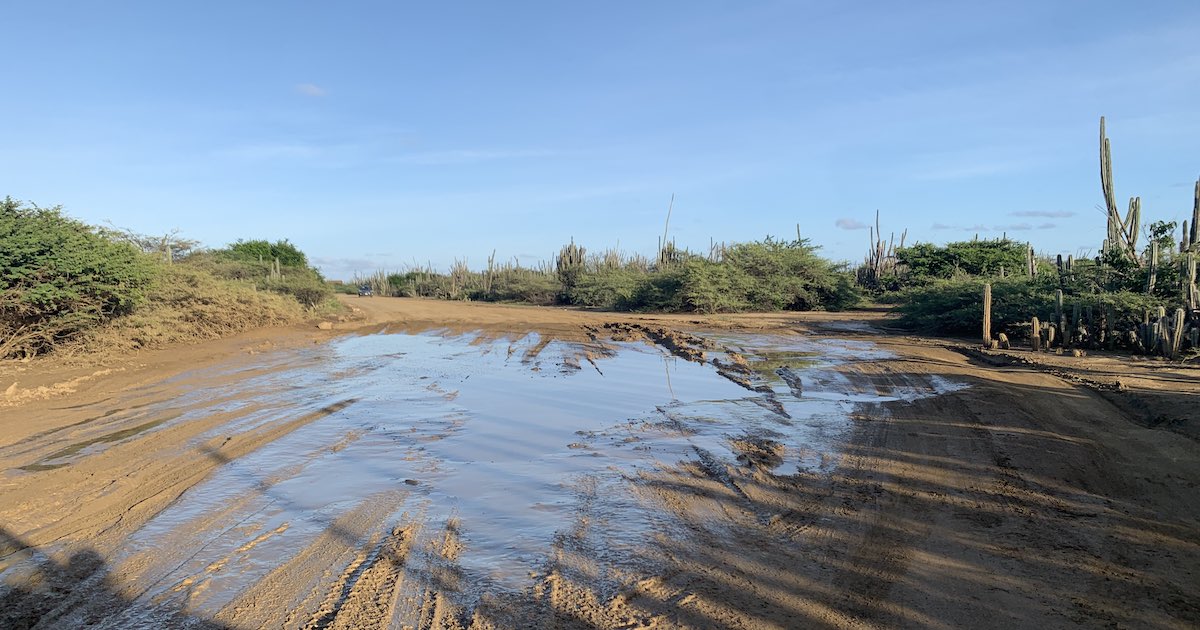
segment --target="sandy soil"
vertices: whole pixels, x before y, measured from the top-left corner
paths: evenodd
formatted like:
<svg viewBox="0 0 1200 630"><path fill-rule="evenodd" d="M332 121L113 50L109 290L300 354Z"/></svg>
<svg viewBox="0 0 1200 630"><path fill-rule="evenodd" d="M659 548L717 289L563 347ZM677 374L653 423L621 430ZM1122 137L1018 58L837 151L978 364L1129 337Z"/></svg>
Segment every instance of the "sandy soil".
<svg viewBox="0 0 1200 630"><path fill-rule="evenodd" d="M498 627L595 628L1123 627L1190 628L1200 626L1200 370L1149 360L979 351L966 342L920 339L887 332L884 313L693 316L632 316L568 310L377 298L346 300L354 312L327 331L310 326L261 331L222 341L149 353L109 364L66 368L46 363L0 365L0 571L9 571L0 593L0 627L81 627L124 619L123 625L198 627L389 627L392 618L416 619L418 628ZM380 530L373 515L400 499L403 488L360 505L331 524L327 535L273 571L214 618L133 616L125 575L107 564L130 535L217 469L339 409L330 408L234 434L213 433L229 418L208 416L138 436L145 421L105 405L119 393L144 406L204 387L219 395L224 377L198 368L232 364L269 372L278 350L322 343L339 334L379 330L475 332L497 339L538 331L544 338L594 343L617 334L645 337L687 358L709 333L732 329L868 340L896 358L850 360L838 368L853 390L880 394L926 389L948 379L968 386L946 394L857 406L854 428L837 461L824 472L772 474L773 445L748 439L736 466L666 465L631 482L645 498L690 524L688 536L662 536L643 551L654 572L627 576L615 589L597 588L588 556L576 552L569 533L550 550L552 560L527 593L485 599L470 611L455 602L455 559L461 548L455 523L400 523ZM120 440L117 445L63 467L37 466L66 446ZM281 616L275 602L304 602Z"/></svg>

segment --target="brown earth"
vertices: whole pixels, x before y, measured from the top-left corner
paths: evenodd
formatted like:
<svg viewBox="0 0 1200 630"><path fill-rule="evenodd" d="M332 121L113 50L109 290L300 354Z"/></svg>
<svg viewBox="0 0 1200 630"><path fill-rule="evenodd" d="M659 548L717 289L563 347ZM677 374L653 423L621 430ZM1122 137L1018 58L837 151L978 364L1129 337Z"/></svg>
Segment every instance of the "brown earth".
<svg viewBox="0 0 1200 630"><path fill-rule="evenodd" d="M102 623L131 606L122 571L107 565L125 539L213 470L337 409L330 408L237 434L201 439L229 418L205 417L139 436L147 421L105 406L116 394L134 392L134 405L150 405L200 387L220 393L222 377L196 369L233 363L252 370L280 369L269 360L278 349L322 342L348 332L390 330L481 331L485 337L517 337L529 332L597 347L613 337L646 338L694 361L705 353L705 332L734 329L867 340L895 355L890 360L851 359L838 368L855 390L884 394L952 380L969 386L937 396L856 406L854 432L825 473L771 474L778 448L767 440L742 439L737 466L676 465L630 480L639 494L691 524L689 537L661 537L644 552L658 571L628 577L614 593L596 589L588 559L573 552L569 532L550 552L552 561L527 594L484 599L473 611L455 608L453 562L461 547L453 521L432 532L410 522L379 529L371 514L397 500L403 489L357 507L330 526L329 534L252 587L216 618L141 619L146 627L386 627L397 614L418 620L417 627L707 628L886 627L1122 627L1187 628L1200 627L1200 370L1155 360L980 351L967 342L921 339L887 332L885 313L822 313L725 316L636 316L571 310L379 298L346 298L353 313L324 331L310 324L70 368L39 362L0 365L0 571L11 569L0 592L0 627L76 627ZM107 441L118 444L65 467L37 466L69 446ZM281 598L306 602L311 614L280 615L269 604ZM318 579L331 566L345 568L340 576ZM416 549L430 548L417 568Z"/></svg>

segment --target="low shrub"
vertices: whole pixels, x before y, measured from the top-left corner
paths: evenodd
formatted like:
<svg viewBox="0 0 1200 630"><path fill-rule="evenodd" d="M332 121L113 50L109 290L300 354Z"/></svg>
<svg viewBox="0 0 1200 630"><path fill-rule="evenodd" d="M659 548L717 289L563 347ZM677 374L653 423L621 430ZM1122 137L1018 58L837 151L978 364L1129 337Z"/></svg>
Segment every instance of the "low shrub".
<svg viewBox="0 0 1200 630"><path fill-rule="evenodd" d="M897 324L902 327L934 335L977 335L981 332L983 279L937 281L923 287L915 287L898 294L899 300ZM1056 313L1056 285L1046 279L1033 281L1023 278L992 280L992 312L993 330L1006 333L1010 338L1023 339L1029 336L1029 321L1035 316L1044 322L1053 323ZM1084 294L1067 293L1064 297L1064 310L1069 318L1077 303L1084 314L1089 308L1096 321L1110 311L1113 317L1111 327L1117 331L1129 330L1142 321L1147 312L1156 311L1159 306L1170 306L1162 297L1127 291L1116 292Z"/></svg>
<svg viewBox="0 0 1200 630"><path fill-rule="evenodd" d="M133 246L106 238L92 227L64 215L59 207L43 208L28 206L7 197L0 204L0 358L35 355L74 338L90 328L109 320L132 312L145 298L146 290L157 274L155 265Z"/></svg>

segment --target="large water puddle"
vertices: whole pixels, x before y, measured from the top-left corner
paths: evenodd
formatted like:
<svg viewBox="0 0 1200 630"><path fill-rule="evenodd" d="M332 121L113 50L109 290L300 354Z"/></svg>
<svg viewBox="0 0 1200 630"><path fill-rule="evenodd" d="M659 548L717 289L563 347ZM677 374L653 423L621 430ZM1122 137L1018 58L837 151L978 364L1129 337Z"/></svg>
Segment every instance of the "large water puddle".
<svg viewBox="0 0 1200 630"><path fill-rule="evenodd" d="M856 391L830 367L849 358L885 358L868 344L788 337L725 335L718 342L748 357L756 390L721 377L711 363L688 362L646 343L613 343L605 354L584 356L582 346L528 337L517 340L488 340L466 336L382 333L347 338L295 355L292 368L248 371L233 390L191 394L212 397L212 411L244 410L230 423L201 439L244 431L322 409L326 415L241 458L226 462L134 535L114 562L136 581L135 597L144 604L180 606L210 616L324 536L336 535L353 548L397 522L455 523L463 547L455 562L473 592L523 588L546 559L556 538L586 522L592 552L615 563L636 564L639 544L676 526L666 512L647 504L627 487L638 472L690 460L733 463L738 455L733 440L752 434L783 445L776 473L829 467L856 404L924 393L877 395ZM205 412L191 399L187 416ZM324 580L345 568L332 567Z"/></svg>

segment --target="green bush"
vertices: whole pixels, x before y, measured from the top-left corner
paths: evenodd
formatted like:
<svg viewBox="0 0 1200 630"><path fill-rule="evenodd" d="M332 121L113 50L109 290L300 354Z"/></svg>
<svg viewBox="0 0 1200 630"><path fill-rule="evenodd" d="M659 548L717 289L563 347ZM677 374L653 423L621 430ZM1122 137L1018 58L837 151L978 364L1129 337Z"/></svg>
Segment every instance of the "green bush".
<svg viewBox="0 0 1200 630"><path fill-rule="evenodd" d="M732 265L725 265L704 260L692 260L685 263L684 274L681 290L684 303L694 310L703 313L734 312L749 310L752 306L747 298L755 281L742 270Z"/></svg>
<svg viewBox="0 0 1200 630"><path fill-rule="evenodd" d="M1005 239L954 242L941 246L925 243L920 243L896 250L896 262L904 268L903 285L920 285L936 280L967 276L999 276L1002 266L1008 275L1024 274L1027 252L1025 244Z"/></svg>
<svg viewBox="0 0 1200 630"><path fill-rule="evenodd" d="M985 281L981 279L939 280L922 287L911 288L901 294L901 302L895 311L901 316L897 322L899 326L925 333L943 335L964 335L979 334L982 329L982 298ZM1043 316L1054 311L1054 292L1038 284L1019 279L994 281L992 290L993 330L1027 337L1020 327L1027 324L1032 316Z"/></svg>
<svg viewBox="0 0 1200 630"><path fill-rule="evenodd" d="M567 293L570 303L578 305L609 310L629 310L629 306L640 284L646 277L647 273L621 268L610 268L580 275L576 280L574 287Z"/></svg>
<svg viewBox="0 0 1200 630"><path fill-rule="evenodd" d="M273 243L265 240L239 240L225 248L214 252L221 257L238 261L270 263L277 260L282 267L309 267L306 255L286 239L280 240Z"/></svg>
<svg viewBox="0 0 1200 630"><path fill-rule="evenodd" d="M7 197L0 204L0 357L35 355L102 322L130 312L144 299L146 289L155 277L155 265L134 247L102 236L92 227L63 215L60 207L44 208L28 206Z"/></svg>
<svg viewBox="0 0 1200 630"><path fill-rule="evenodd" d="M901 293L897 324L902 327L930 334L971 336L980 334L982 326L982 297L985 281L981 279L937 281L923 287L916 287ZM992 280L992 318L994 331L1004 332L1014 339L1029 338L1029 321L1035 316L1044 322L1053 322L1056 314L1055 297L1056 285L1044 278L1034 282L1024 278ZM1118 331L1131 329L1144 318L1144 313L1169 304L1161 298L1134 292L1123 291L1095 294L1065 294L1064 309L1069 315L1077 303L1083 310L1090 307L1097 318L1110 307L1115 318L1111 326Z"/></svg>
<svg viewBox="0 0 1200 630"><path fill-rule="evenodd" d="M819 257L815 248L804 241L778 241L768 238L762 241L735 244L726 249L721 263L693 260L684 265L683 289L685 309L706 312L844 309L857 304L860 296L848 271Z"/></svg>
<svg viewBox="0 0 1200 630"><path fill-rule="evenodd" d="M682 290L684 283L685 267L676 265L644 275L640 278L628 300L617 304L617 310L632 311L651 311L674 312L688 310Z"/></svg>

